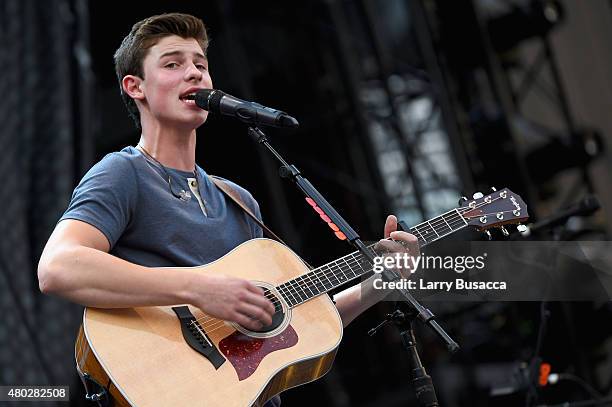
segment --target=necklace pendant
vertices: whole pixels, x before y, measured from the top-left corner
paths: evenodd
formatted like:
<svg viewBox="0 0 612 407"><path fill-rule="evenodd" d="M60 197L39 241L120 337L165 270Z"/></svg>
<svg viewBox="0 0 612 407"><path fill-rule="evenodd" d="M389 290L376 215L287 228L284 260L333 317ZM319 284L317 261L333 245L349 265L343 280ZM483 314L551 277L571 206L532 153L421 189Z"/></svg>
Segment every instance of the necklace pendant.
<svg viewBox="0 0 612 407"><path fill-rule="evenodd" d="M183 190L181 190L179 196L180 194L180 199L183 201L188 202L191 200L191 196L190 192Z"/></svg>

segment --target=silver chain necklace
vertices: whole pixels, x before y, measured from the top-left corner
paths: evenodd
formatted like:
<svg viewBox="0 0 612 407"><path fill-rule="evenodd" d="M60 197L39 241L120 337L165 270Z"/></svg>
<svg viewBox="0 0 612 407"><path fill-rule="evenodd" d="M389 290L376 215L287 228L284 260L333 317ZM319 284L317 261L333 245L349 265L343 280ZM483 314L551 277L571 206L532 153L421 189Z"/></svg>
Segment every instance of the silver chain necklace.
<svg viewBox="0 0 612 407"><path fill-rule="evenodd" d="M171 177L165 166L158 160L153 156L139 143L135 147L140 149L146 156L152 160L158 165L160 166L166 176L170 191L173 196L181 200L186 202L190 201L191 197L191 193L182 189L179 194L175 193L172 187ZM199 182L199 178L197 174L197 168L194 167L193 173L197 184L196 185L199 191L200 184Z"/></svg>

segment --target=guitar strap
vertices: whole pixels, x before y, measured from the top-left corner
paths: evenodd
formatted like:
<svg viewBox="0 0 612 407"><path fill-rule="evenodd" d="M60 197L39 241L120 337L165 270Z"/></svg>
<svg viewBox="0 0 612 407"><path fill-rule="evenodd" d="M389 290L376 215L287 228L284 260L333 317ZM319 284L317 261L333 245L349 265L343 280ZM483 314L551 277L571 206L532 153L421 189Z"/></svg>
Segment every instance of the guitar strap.
<svg viewBox="0 0 612 407"><path fill-rule="evenodd" d="M242 200L238 192L227 183L221 179L217 177L211 175L209 177L216 186L218 188L247 214L251 218L265 231L267 235L278 241L288 247L289 247L285 242L262 222L246 205Z"/></svg>
<svg viewBox="0 0 612 407"><path fill-rule="evenodd" d="M215 185L218 188L247 214L251 218L265 231L267 235L278 241L287 247L290 247L277 235L260 220L245 204L237 191L223 180L213 175L209 175L209 178ZM303 259L302 260L311 271L313 267Z"/></svg>

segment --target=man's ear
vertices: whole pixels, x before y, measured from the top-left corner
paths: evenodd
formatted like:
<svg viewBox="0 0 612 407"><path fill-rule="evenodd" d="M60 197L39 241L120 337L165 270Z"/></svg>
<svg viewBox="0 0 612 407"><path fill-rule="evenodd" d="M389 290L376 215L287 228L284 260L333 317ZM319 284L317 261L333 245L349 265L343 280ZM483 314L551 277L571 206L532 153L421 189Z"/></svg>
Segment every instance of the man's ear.
<svg viewBox="0 0 612 407"><path fill-rule="evenodd" d="M132 75L125 75L122 80L122 87L124 92L132 98L136 100L140 100L144 99L144 94L141 88L142 83L142 79L140 77Z"/></svg>

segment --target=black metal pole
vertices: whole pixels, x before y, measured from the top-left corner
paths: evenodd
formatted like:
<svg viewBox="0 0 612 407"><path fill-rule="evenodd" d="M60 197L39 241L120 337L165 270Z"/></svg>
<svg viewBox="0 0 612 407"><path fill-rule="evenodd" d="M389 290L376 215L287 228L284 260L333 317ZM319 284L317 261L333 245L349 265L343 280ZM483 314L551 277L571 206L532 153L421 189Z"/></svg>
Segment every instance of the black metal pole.
<svg viewBox="0 0 612 407"><path fill-rule="evenodd" d="M409 312L405 313L400 311L394 322L399 330L402 343L408 354L410 377L419 406L426 407L435 407L439 406L432 379L427 373L421 362L418 352L417 345L413 330L413 326L414 314Z"/></svg>

